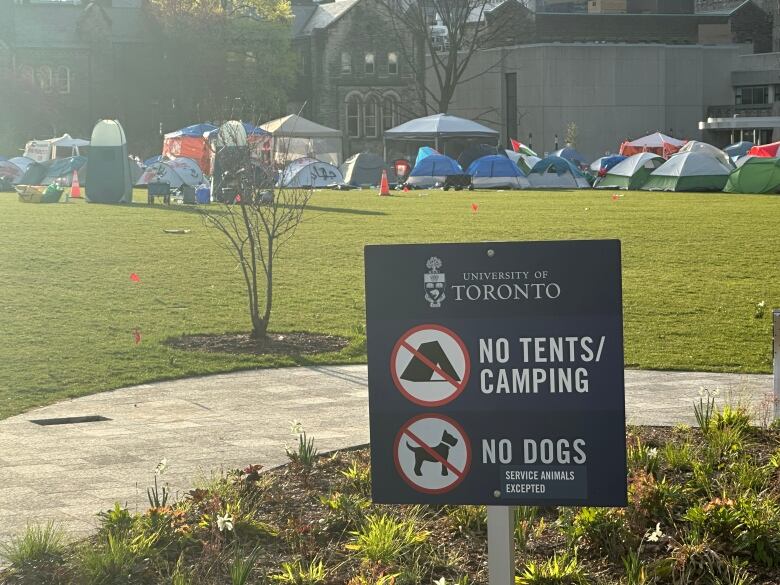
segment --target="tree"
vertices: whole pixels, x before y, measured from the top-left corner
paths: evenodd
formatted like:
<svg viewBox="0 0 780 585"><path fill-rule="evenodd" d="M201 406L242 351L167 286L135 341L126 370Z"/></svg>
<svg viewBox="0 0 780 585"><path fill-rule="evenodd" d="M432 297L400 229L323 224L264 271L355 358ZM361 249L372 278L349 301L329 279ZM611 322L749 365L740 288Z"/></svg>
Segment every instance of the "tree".
<svg viewBox="0 0 780 585"><path fill-rule="evenodd" d="M441 114L447 112L458 85L485 73L485 70L466 78L466 72L473 56L484 44L503 32L504 25L488 26L486 11L494 5L494 0L377 0L386 21L399 41L404 62L415 73L418 96L426 114L431 110ZM501 63L499 57L496 62L490 69ZM427 83L432 76L434 84Z"/></svg>
<svg viewBox="0 0 780 585"><path fill-rule="evenodd" d="M242 143L230 121L221 127L216 143L215 190L216 203L198 208L206 225L216 230L224 237L223 243L240 267L245 286L248 310L252 327L251 337L260 342L266 337L273 306L273 286L275 263L280 248L294 236L312 193L311 188L291 187L273 187L273 178L268 171L252 166L248 148L234 145Z"/></svg>

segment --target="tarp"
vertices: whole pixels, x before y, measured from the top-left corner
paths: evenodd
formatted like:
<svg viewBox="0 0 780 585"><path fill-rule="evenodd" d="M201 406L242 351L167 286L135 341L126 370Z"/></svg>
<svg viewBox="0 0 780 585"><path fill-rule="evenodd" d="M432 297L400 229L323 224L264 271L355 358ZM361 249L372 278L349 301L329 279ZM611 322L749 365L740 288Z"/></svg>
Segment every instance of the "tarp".
<svg viewBox="0 0 780 585"><path fill-rule="evenodd" d="M566 188L571 189L586 188L590 188L590 184L582 173L572 162L560 157L552 156L548 156L540 161L532 168L527 177L531 186L535 188Z"/></svg>
<svg viewBox="0 0 780 585"><path fill-rule="evenodd" d="M445 155L439 154L434 154L425 158L413 168L407 181L407 185L426 188L432 187L439 183L443 183L447 176L463 174L463 170L455 160Z"/></svg>
<svg viewBox="0 0 780 585"><path fill-rule="evenodd" d="M87 158L82 156L77 156L61 159L55 159L41 163L33 163L29 165L26 172L19 182L19 184L32 185L47 185L58 179L65 179L60 182L66 185L70 185L73 172L82 169L87 162Z"/></svg>
<svg viewBox="0 0 780 585"><path fill-rule="evenodd" d="M559 157L564 158L572 162L578 166L583 166L587 164L587 159L580 153L575 149L571 147L565 147L550 154L550 156L555 156Z"/></svg>
<svg viewBox="0 0 780 585"><path fill-rule="evenodd" d="M694 191L713 192L722 191L725 186L731 170L716 159L707 155L696 152L687 152L673 156L654 171L653 171L642 189L647 190L680 191Z"/></svg>
<svg viewBox="0 0 780 585"><path fill-rule="evenodd" d="M763 157L750 157L740 167L732 171L725 186L724 191L734 193L780 193L780 159Z"/></svg>
<svg viewBox="0 0 780 585"><path fill-rule="evenodd" d="M598 188L611 189L628 189L633 190L642 188L649 178L651 173L665 162L661 156L651 153L640 153L631 156L620 162L611 168L604 177L598 180L595 186Z"/></svg>
<svg viewBox="0 0 780 585"><path fill-rule="evenodd" d="M384 136L391 139L400 140L418 140L433 139L439 137L460 137L465 138L480 137L497 139L500 133L476 122L447 114L435 114L430 116L415 119L385 131Z"/></svg>
<svg viewBox="0 0 780 585"><path fill-rule="evenodd" d="M488 155L473 161L465 173L472 177L472 187L477 188L528 188L530 184L518 167L508 157L500 155Z"/></svg>
<svg viewBox="0 0 780 585"><path fill-rule="evenodd" d="M272 154L274 161L281 163L286 163L297 158L314 158L337 166L341 163L343 150L343 143L341 131L318 124L297 115L293 114L263 124L259 127L273 135Z"/></svg>
<svg viewBox="0 0 780 585"><path fill-rule="evenodd" d="M135 184L139 186L146 185L150 183L168 183L171 187L176 188L180 187L184 184L189 186L196 187L204 182L204 177L202 171L194 160L184 157L178 157L171 160L164 160L147 167Z"/></svg>
<svg viewBox="0 0 780 585"><path fill-rule="evenodd" d="M217 138L218 127L210 123L198 123L164 135L162 155L171 158L184 157L194 160L205 174L212 173L215 146L214 142ZM270 159L270 154L263 156L264 152L270 153L270 134L258 126L245 122L240 122L246 134L252 158L253 164L266 164ZM150 161L147 165L158 161Z"/></svg>
<svg viewBox="0 0 780 585"><path fill-rule="evenodd" d="M387 172L389 182L396 182L394 170L377 154L367 152L354 155L345 161L340 168L345 183L354 186L372 186L379 185L380 183L383 170Z"/></svg>
<svg viewBox="0 0 780 585"><path fill-rule="evenodd" d="M748 152L754 145L752 142L746 141L741 141L728 146L723 149L726 154L734 160L735 159L742 156L745 156Z"/></svg>
<svg viewBox="0 0 780 585"><path fill-rule="evenodd" d="M644 152L650 152L658 155L667 158L679 150L686 142L666 135L659 132L656 132L632 141L628 141L621 144L619 154L626 156Z"/></svg>
<svg viewBox="0 0 780 585"><path fill-rule="evenodd" d="M729 168L733 168L733 164L731 158L723 151L716 147L704 142L696 141L689 141L684 146L679 149L678 153L693 152L698 152L715 158L725 166Z"/></svg>
<svg viewBox="0 0 780 585"><path fill-rule="evenodd" d="M415 166L421 162L425 158L431 155L440 154L436 150L427 146L423 146L418 149L418 153L415 162Z"/></svg>
<svg viewBox="0 0 780 585"><path fill-rule="evenodd" d="M304 188L325 188L345 183L343 177L338 168L328 163L311 158L300 158L289 163L283 172L279 182L279 187Z"/></svg>
<svg viewBox="0 0 780 585"><path fill-rule="evenodd" d="M761 157L778 157L778 150L780 147L780 142L776 142L770 144L754 146L749 150L747 154L754 156Z"/></svg>
<svg viewBox="0 0 780 585"><path fill-rule="evenodd" d="M457 160L460 165L463 169L467 169L472 163L478 159L486 156L499 155L507 159L506 153L501 149L494 145L482 144L473 144L466 147L461 153Z"/></svg>

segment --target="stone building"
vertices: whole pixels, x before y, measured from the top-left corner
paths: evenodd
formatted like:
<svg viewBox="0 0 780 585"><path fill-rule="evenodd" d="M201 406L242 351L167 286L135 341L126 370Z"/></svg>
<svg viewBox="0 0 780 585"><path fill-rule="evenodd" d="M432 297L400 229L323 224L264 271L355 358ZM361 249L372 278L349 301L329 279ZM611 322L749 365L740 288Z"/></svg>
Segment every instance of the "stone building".
<svg viewBox="0 0 780 585"><path fill-rule="evenodd" d="M421 114L415 80L415 71L422 68L412 67L405 61L403 47L399 46L401 40L384 19L376 0L338 0L334 2L314 4L308 0L294 0L293 44L300 57L300 67L296 91L291 104L291 111L303 108L304 116L324 125L339 129L344 133L345 155L370 150L381 155L383 131Z"/></svg>

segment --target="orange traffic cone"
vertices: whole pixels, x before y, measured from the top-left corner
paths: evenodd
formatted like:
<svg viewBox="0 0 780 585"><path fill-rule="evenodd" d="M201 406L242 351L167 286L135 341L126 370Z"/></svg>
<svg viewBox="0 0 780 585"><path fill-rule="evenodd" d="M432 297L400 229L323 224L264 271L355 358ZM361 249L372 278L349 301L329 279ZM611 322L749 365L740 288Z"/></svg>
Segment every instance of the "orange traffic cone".
<svg viewBox="0 0 780 585"><path fill-rule="evenodd" d="M379 196L390 196L389 184L386 170L382 170L382 176L380 184L380 191Z"/></svg>
<svg viewBox="0 0 780 585"><path fill-rule="evenodd" d="M80 187L77 170L74 170L72 180L70 195L71 198L82 198Z"/></svg>

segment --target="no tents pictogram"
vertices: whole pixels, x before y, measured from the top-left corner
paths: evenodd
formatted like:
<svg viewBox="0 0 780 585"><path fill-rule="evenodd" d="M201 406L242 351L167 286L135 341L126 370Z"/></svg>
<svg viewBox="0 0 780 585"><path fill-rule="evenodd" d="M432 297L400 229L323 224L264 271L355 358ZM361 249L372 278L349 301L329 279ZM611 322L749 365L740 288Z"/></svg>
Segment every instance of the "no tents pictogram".
<svg viewBox="0 0 780 585"><path fill-rule="evenodd" d="M394 445L394 455L397 472L408 485L417 491L429 494L443 493L454 489L467 476L471 462L471 447L469 439L462 427L450 417L434 414L422 414L408 421L402 426L396 437Z"/></svg>
<svg viewBox="0 0 780 585"><path fill-rule="evenodd" d="M396 344L391 355L390 366L392 378L399 391L413 403L423 406L440 406L448 403L457 398L465 388L470 374L470 359L464 342L451 330L436 324L424 324L411 329L402 335Z"/></svg>

